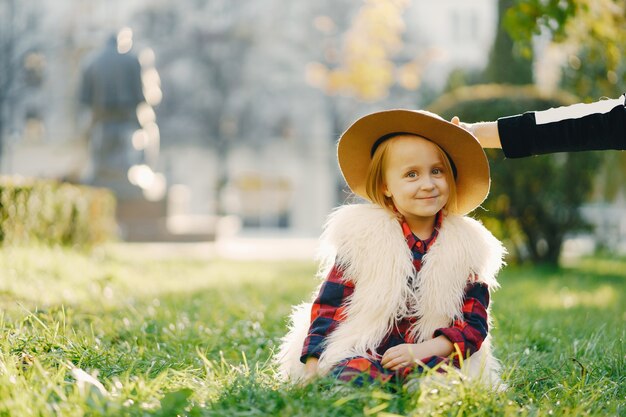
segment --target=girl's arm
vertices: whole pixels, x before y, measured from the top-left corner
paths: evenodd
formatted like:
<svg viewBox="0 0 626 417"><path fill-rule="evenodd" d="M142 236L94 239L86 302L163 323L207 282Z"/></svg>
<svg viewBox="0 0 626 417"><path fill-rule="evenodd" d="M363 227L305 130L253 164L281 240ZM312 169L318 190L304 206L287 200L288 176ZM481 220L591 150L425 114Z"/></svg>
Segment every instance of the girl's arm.
<svg viewBox="0 0 626 417"><path fill-rule="evenodd" d="M461 123L456 116L451 122L459 125L474 134L484 148L502 148L506 157L517 158L559 152L599 150L607 150L611 149L622 150L626 149L626 94L617 99L602 100L589 104L578 104L501 118L494 122L483 122L471 124Z"/></svg>
<svg viewBox="0 0 626 417"><path fill-rule="evenodd" d="M434 337L441 336L445 337L454 345L454 362L460 362L459 354L463 358L467 358L479 350L488 333L488 314L487 310L490 301L490 297L487 285L479 282L470 282L465 289L465 295L462 309L463 319L456 320L451 327L437 329L434 333Z"/></svg>
<svg viewBox="0 0 626 417"><path fill-rule="evenodd" d="M304 342L300 361L305 364L305 372L307 379L313 377L317 371L317 365L318 359L323 351L325 338L334 330L343 318L343 307L345 299L351 295L354 290L354 286L350 281L344 280L342 269L336 265L331 270L320 288L320 290L312 306L311 317L311 324L309 328L308 334Z"/></svg>
<svg viewBox="0 0 626 417"><path fill-rule="evenodd" d="M453 354L453 361L457 367L460 362L459 353L464 359L477 351L486 337L488 332L487 308L489 304L489 294L487 286L481 283L471 282L466 286L464 300L462 308L463 318L455 321L451 327L438 329L434 332L433 339L417 344L402 344L389 349L383 356L381 363L385 368L394 370L414 364L417 359L431 367L446 360L449 355Z"/></svg>

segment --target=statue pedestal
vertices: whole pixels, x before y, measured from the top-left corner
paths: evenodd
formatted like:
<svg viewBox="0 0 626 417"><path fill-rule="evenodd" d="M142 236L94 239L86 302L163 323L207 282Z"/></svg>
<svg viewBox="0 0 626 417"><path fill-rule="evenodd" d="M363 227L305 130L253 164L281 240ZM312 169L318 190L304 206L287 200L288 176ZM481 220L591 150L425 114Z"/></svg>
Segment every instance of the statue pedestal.
<svg viewBox="0 0 626 417"><path fill-rule="evenodd" d="M121 238L126 241L149 241L162 240L162 236L165 232L166 204L165 200L155 202L149 201L141 197L134 198L119 198L117 204L116 216L121 232Z"/></svg>
<svg viewBox="0 0 626 417"><path fill-rule="evenodd" d="M173 231L168 228L167 203L167 198L155 202L146 200L145 198L135 198L129 199L118 199L116 216L121 232L121 237L124 241L135 242L202 242L215 240L215 227L203 227L196 230Z"/></svg>

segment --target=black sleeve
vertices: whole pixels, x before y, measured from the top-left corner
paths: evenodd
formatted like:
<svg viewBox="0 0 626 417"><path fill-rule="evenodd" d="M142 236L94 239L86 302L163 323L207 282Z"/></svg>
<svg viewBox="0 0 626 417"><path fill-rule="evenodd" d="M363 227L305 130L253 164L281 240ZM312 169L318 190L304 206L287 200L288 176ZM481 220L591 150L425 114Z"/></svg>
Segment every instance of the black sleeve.
<svg viewBox="0 0 626 417"><path fill-rule="evenodd" d="M608 112L602 113L591 113L577 117L569 118L542 124L537 124L535 116L536 112L528 112L523 114L498 119L498 131L503 151L507 158L518 158L549 153L611 149L622 150L626 149L626 106L622 95L622 102Z"/></svg>

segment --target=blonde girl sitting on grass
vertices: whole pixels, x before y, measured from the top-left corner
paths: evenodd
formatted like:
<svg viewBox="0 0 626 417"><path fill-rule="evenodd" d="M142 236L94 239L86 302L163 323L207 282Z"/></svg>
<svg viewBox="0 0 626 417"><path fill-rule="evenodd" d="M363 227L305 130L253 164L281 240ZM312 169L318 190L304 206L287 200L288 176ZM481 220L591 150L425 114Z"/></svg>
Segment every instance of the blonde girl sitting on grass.
<svg viewBox="0 0 626 417"><path fill-rule="evenodd" d="M276 357L282 378L300 382L329 374L340 380L361 384L374 381L403 383L410 374L434 367L441 372L454 367L492 386L499 384L498 363L491 353L489 330L490 290L497 288L496 274L502 265L503 247L481 223L464 215L475 209L487 196L490 184L488 161L478 141L467 131L431 113L407 110L391 110L370 114L356 121L341 137L338 144L338 163L350 190L370 203L340 206L331 214L321 238L321 246L325 249L320 269L323 280L312 302L295 307L290 318L290 330L284 338Z"/></svg>

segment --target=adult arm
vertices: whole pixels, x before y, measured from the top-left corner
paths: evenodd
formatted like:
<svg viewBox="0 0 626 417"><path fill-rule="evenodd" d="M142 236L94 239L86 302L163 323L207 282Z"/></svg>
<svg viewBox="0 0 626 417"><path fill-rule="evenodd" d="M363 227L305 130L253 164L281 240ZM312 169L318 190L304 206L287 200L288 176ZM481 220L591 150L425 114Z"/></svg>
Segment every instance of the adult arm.
<svg viewBox="0 0 626 417"><path fill-rule="evenodd" d="M484 148L502 148L507 158L518 158L549 153L611 149L622 150L626 149L626 94L617 99L603 100L589 104L579 104L500 118L495 122L483 122L471 124L461 123L457 118L453 118L453 123L460 125L475 135Z"/></svg>

